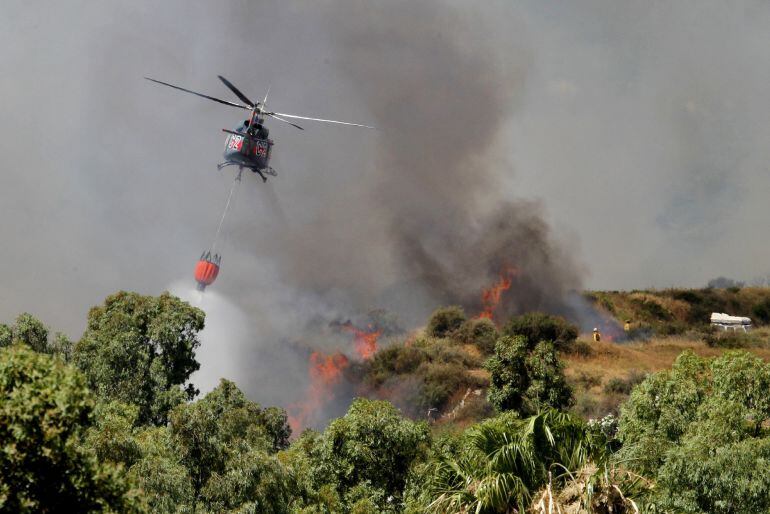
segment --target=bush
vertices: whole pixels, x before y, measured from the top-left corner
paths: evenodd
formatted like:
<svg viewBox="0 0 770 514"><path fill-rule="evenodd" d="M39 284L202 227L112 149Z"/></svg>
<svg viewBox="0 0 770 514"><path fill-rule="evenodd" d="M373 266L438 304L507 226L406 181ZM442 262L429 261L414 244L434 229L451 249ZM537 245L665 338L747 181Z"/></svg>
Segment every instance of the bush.
<svg viewBox="0 0 770 514"><path fill-rule="evenodd" d="M598 375L590 373L583 371L579 372L573 380L574 383L581 386L585 389L589 389L592 387L597 386L601 384L601 377Z"/></svg>
<svg viewBox="0 0 770 514"><path fill-rule="evenodd" d="M543 406L548 406L559 409L570 405L573 400L572 391L566 381L563 371L563 363L559 360L553 343L547 341L539 342L531 351L524 336L511 337L503 335L496 344L494 356L486 362L485 367L491 374L488 401L500 411L512 410L521 413L533 413Z"/></svg>
<svg viewBox="0 0 770 514"><path fill-rule="evenodd" d="M462 324L455 336L460 342L467 344L473 344L485 355L491 354L494 350L494 346L499 334L497 329L492 321L486 318L468 320Z"/></svg>
<svg viewBox="0 0 770 514"><path fill-rule="evenodd" d="M597 303L604 309L611 314L616 315L616 311L615 306L612 300L608 295L604 294L600 294L600 295L596 297Z"/></svg>
<svg viewBox="0 0 770 514"><path fill-rule="evenodd" d="M529 349L531 349L541 341L551 341L560 349L566 349L577 339L578 331L577 327L568 322L564 318L539 312L533 312L511 318L503 330L503 334L510 336L523 336Z"/></svg>
<svg viewBox="0 0 770 514"><path fill-rule="evenodd" d="M660 321L668 321L672 320L672 316L670 312L663 307L662 305L655 301L649 300L644 300L637 298L631 298L631 302L635 305L642 315L649 319Z"/></svg>
<svg viewBox="0 0 770 514"><path fill-rule="evenodd" d="M766 299L755 305L752 309L752 313L756 319L764 323L770 323L770 298L766 298Z"/></svg>
<svg viewBox="0 0 770 514"><path fill-rule="evenodd" d="M703 302L703 297L698 294L697 290L679 290L673 292L671 296L676 300L680 300L686 302L690 304L699 304Z"/></svg>
<svg viewBox="0 0 770 514"><path fill-rule="evenodd" d="M720 289L733 289L738 290L746 284L742 281L738 281L725 277L721 276L716 278L709 281L706 288L713 289L715 288Z"/></svg>
<svg viewBox="0 0 770 514"><path fill-rule="evenodd" d="M566 353L570 355L574 355L586 358L591 357L595 353L593 348L589 342L583 341L576 341L562 350Z"/></svg>
<svg viewBox="0 0 770 514"><path fill-rule="evenodd" d="M643 382L646 377L646 374L635 370L628 374L626 378L614 377L607 382L603 388L605 393L610 394L616 394L629 395L635 386Z"/></svg>
<svg viewBox="0 0 770 514"><path fill-rule="evenodd" d="M466 368L476 367L481 364L477 358L464 351L459 347L440 344L433 344L427 351L431 361L438 363L458 364Z"/></svg>
<svg viewBox="0 0 770 514"><path fill-rule="evenodd" d="M744 348L749 348L757 345L751 335L743 332L720 330L722 329L712 329L703 336L704 343L713 348L727 348L731 349Z"/></svg>
<svg viewBox="0 0 770 514"><path fill-rule="evenodd" d="M427 326L426 331L429 336L440 338L448 337L458 330L466 320L465 314L462 308L457 306L451 306L438 309L431 315Z"/></svg>
<svg viewBox="0 0 770 514"><path fill-rule="evenodd" d="M689 328L687 324L682 322L675 322L663 323L657 330L657 334L663 336L671 336L684 334Z"/></svg>
<svg viewBox="0 0 770 514"><path fill-rule="evenodd" d="M424 362L428 359L428 354L423 348L415 346L405 346L400 344L396 344L385 348L376 353L372 359L365 365L368 369L365 371L368 383L376 387L381 385L392 376L396 375L409 373L415 370Z"/></svg>
<svg viewBox="0 0 770 514"><path fill-rule="evenodd" d="M409 346L401 346L397 352L393 368L396 374L404 374L409 373L418 368L421 363L425 361L427 355L425 351L421 349Z"/></svg>
<svg viewBox="0 0 770 514"><path fill-rule="evenodd" d="M492 417L496 414L494 408L483 396L478 396L472 394L467 397L463 406L457 410L454 420L455 422L468 421L473 421L475 422Z"/></svg>
<svg viewBox="0 0 770 514"><path fill-rule="evenodd" d="M461 387L474 386L478 385L475 379L466 373L466 368L460 364L454 363L425 363L417 374L424 377L423 389L420 395L419 403L423 409L436 408L442 411L450 399Z"/></svg>
<svg viewBox="0 0 770 514"><path fill-rule="evenodd" d="M654 333L654 329L650 326L646 324L641 324L633 328L627 332L627 341L640 341L644 342L648 341L652 337Z"/></svg>

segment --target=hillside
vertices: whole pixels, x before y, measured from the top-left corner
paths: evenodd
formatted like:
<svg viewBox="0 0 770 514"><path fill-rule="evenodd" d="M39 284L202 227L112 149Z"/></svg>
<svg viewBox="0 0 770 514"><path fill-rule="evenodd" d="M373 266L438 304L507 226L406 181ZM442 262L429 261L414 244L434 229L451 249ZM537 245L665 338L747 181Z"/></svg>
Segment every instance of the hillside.
<svg viewBox="0 0 770 514"><path fill-rule="evenodd" d="M631 338L639 338L655 334L660 336L700 332L708 328L710 313L717 312L751 317L757 326L770 323L770 288L743 288L736 287L723 289L712 288L696 289L639 290L630 292L612 291L596 291L585 293L585 297L599 310L609 315L621 326L629 319L632 327Z"/></svg>
<svg viewBox="0 0 770 514"><path fill-rule="evenodd" d="M622 292L618 291L594 291L584 294L600 317L607 321L602 326L603 340L596 344L589 333L580 334L572 343L559 345L559 355L564 364L564 374L575 396L570 410L585 418L595 418L618 413L620 404L627 398L633 386L641 382L648 373L669 368L679 354L688 349L703 357L718 356L728 349L741 348L770 361L770 288L732 288L728 289L675 289ZM510 330L510 321L493 325L489 320L467 319L461 311L455 313L456 318L437 332L435 316L445 316L447 309L439 309L425 327L399 340L393 341L357 370L352 379L360 384L367 395L390 400L412 418L431 420L436 428L463 427L491 415L495 411L486 398L490 375L483 363L493 352L495 340L500 333L516 333ZM748 334L714 331L707 322L712 311L752 317L756 327ZM627 320L630 330L622 329Z"/></svg>

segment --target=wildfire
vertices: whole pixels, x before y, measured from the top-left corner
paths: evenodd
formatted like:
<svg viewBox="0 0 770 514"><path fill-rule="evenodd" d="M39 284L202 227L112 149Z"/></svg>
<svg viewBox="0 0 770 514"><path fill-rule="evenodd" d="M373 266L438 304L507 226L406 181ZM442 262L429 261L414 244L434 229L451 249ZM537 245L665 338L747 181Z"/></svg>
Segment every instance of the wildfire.
<svg viewBox="0 0 770 514"><path fill-rule="evenodd" d="M304 428L317 412L333 399L335 386L341 381L343 370L350 364L348 359L343 353L337 353L330 355L323 354L319 352L314 352L310 355L308 370L310 381L304 400L289 406L289 423L294 433L298 433L300 429Z"/></svg>
<svg viewBox="0 0 770 514"><path fill-rule="evenodd" d="M363 360L368 360L376 353L378 346L378 339L382 332L381 330L375 330L370 324L365 331L360 329L349 321L341 325L342 329L347 332L353 333L354 337L354 348L359 357Z"/></svg>
<svg viewBox="0 0 770 514"><path fill-rule="evenodd" d="M343 370L349 366L349 359L343 353L325 354L316 351L311 354L308 363L308 372L310 383L302 401L293 404L288 407L289 421L292 431L296 434L314 420L316 413L322 411L326 404L334 399L336 386L341 382ZM366 329L357 328L350 320L343 323L335 323L331 325L342 331L353 334L353 344L356 354L363 360L367 360L373 357L378 348L378 339L383 331L374 329L372 325L368 325Z"/></svg>
<svg viewBox="0 0 770 514"><path fill-rule="evenodd" d="M504 292L508 291L512 285L512 279L518 274L518 270L512 266L508 266L500 273L498 281L493 285L482 290L482 300L483 310L477 315L477 319L483 318L492 319Z"/></svg>

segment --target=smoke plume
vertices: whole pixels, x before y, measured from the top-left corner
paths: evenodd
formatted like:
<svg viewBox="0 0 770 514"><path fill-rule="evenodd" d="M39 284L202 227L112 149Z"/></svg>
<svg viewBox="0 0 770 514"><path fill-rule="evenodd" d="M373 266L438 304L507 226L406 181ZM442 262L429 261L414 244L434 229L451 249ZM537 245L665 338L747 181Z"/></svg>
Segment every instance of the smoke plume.
<svg viewBox="0 0 770 514"><path fill-rule="evenodd" d="M311 385L306 362L313 351L354 356L352 335L317 330L380 307L396 314L406 329L420 324L436 306L457 302L475 314L487 309L481 292L510 276L500 315L536 308L573 315L572 289L694 286L720 275L742 278L767 274L768 247L761 235L768 212L768 84L770 7L763 1L654 3L599 0L571 3L437 0L380 2L267 0L255 2L118 1L51 3L42 17L38 6L21 0L7 0L0 21L0 161L0 238L3 242L3 265L0 269L0 313L4 322L27 310L75 339L83 332L88 308L121 288L155 295L177 280L190 281L195 260L211 243L233 176L231 170L216 173L223 141L220 129L234 127L244 113L143 81L148 76L228 99L230 95L215 76L222 73L254 99L271 87L268 107L277 111L377 125L377 132L304 122L304 133L281 123L270 123L276 179L266 186L246 175L222 232L222 272L211 290L241 313L230 318L212 313L201 353L206 383L227 375L260 403L290 405Z"/></svg>
<svg viewBox="0 0 770 514"><path fill-rule="evenodd" d="M507 313L530 309L557 310L563 307L564 293L581 285L576 266L552 237L537 202L514 200L501 192L501 178L513 172L500 150L500 129L521 101L528 75L529 53L523 38L517 53L499 53L494 37L478 37L490 26L470 8L405 1L365 6L355 2L338 2L325 10L323 19L329 24L333 54L331 63L340 69L378 128L377 134L351 134L350 139L377 138L368 169L354 177L351 191L338 190L307 230L282 231L274 236L280 243L270 249L277 253L286 279L321 293L342 287L354 304L375 302L392 308L411 321L422 320L435 306L457 303L473 311L480 309L481 291L509 266L519 270L506 302ZM308 266L308 255L318 261Z"/></svg>

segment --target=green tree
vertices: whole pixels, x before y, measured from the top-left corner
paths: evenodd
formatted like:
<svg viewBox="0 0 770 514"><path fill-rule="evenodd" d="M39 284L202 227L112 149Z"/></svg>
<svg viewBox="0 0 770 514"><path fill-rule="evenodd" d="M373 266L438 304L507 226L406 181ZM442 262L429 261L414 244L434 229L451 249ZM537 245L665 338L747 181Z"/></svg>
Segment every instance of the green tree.
<svg viewBox="0 0 770 514"><path fill-rule="evenodd" d="M430 317L427 326L426 331L429 336L440 338L448 337L458 330L466 320L465 314L462 308L457 306L451 306L437 309Z"/></svg>
<svg viewBox="0 0 770 514"><path fill-rule="evenodd" d="M560 349L564 349L576 340L578 335L577 327L568 322L564 318L539 312L530 312L520 316L512 317L502 330L504 335L513 336L523 336L529 348L532 348L541 341L551 341Z"/></svg>
<svg viewBox="0 0 770 514"><path fill-rule="evenodd" d="M50 352L61 357L66 362L71 362L74 348L74 343L64 334L58 331L54 336L53 340L49 341L48 346Z"/></svg>
<svg viewBox="0 0 770 514"><path fill-rule="evenodd" d="M488 393L489 402L500 411L511 410L526 414L535 412L542 406L549 406L555 408L562 408L570 405L572 401L572 392L564 377L563 366L552 343L545 341L538 343L532 349L524 336L502 336L495 345L495 353L484 365L490 373L490 385Z"/></svg>
<svg viewBox="0 0 770 514"><path fill-rule="evenodd" d="M129 468L141 458L142 454L140 446L134 435L134 427L138 414L138 406L116 402L103 402L97 404L94 410L94 423L86 432L83 445L94 453L100 462L108 462L119 463Z"/></svg>
<svg viewBox="0 0 770 514"><path fill-rule="evenodd" d="M151 426L142 428L131 438L138 446L142 456L129 468L128 475L142 492L142 497L150 512L156 513L173 514L183 512L192 512L195 501L192 483L188 471L181 463L172 442L172 438L168 427L157 427Z"/></svg>
<svg viewBox="0 0 770 514"><path fill-rule="evenodd" d="M86 332L74 348L73 360L86 376L90 387L103 399L139 405L138 424L153 423L160 425L166 423L169 411L175 406L193 398L198 393L190 383L183 391L181 386L187 382L191 374L200 367L195 358L195 350L199 346L198 333L204 327L204 312L165 292L160 297L142 296L135 293L120 292L108 297L103 305L90 309Z"/></svg>
<svg viewBox="0 0 770 514"><path fill-rule="evenodd" d="M0 348L6 347L11 345L13 341L13 333L12 328L5 324L0 324Z"/></svg>
<svg viewBox="0 0 770 514"><path fill-rule="evenodd" d="M764 472L770 462L770 437L752 437L754 430L753 423L747 423L745 407L739 403L721 398L710 398L699 408L694 421L690 425L678 444L669 451L657 477L661 491L655 499L658 506L679 512L740 513L767 512L770 508L770 474Z"/></svg>
<svg viewBox="0 0 770 514"><path fill-rule="evenodd" d="M527 358L527 369L529 377L529 386L525 393L525 397L536 406L537 411L542 406L560 409L571 405L573 401L572 391L566 380L564 373L564 365L559 358L553 343L549 341L542 341L536 345Z"/></svg>
<svg viewBox="0 0 770 514"><path fill-rule="evenodd" d="M603 452L603 445L592 441L584 423L571 415L548 409L529 418L521 419L513 412L505 413L496 418L479 423L466 431L459 451L450 451L422 468L419 473L425 481L424 492L411 507L413 511L494 513L503 512L522 512L530 506L534 493L547 483L549 470L558 481L569 476L564 471L578 469Z"/></svg>
<svg viewBox="0 0 770 514"><path fill-rule="evenodd" d="M129 497L129 487L116 468L106 464L99 464L92 454L80 447L80 440L92 421L93 400L82 375L59 360L33 351L21 344L0 350L0 486L0 510L7 512L75 512L132 511L135 507Z"/></svg>
<svg viewBox="0 0 770 514"><path fill-rule="evenodd" d="M527 367L528 347L526 339L521 336L516 337L504 336L497 340L495 347L495 354L485 363L485 367L490 373L490 385L488 393L488 401L500 411L512 410L517 412L524 411L524 395L529 385L529 379Z"/></svg>
<svg viewBox="0 0 770 514"><path fill-rule="evenodd" d="M377 504L375 512L391 512L396 510L400 504L408 473L413 463L425 457L430 440L429 430L424 422L416 423L404 418L389 402L361 399L356 399L345 416L333 421L321 435L301 438L304 456L299 460L311 463L303 469L312 476L298 479L310 484L313 491L323 491L325 486L332 486L348 508L358 504L357 509L366 509L365 497Z"/></svg>
<svg viewBox="0 0 770 514"><path fill-rule="evenodd" d="M650 375L640 384L634 388L628 401L622 405L618 436L624 444L623 452L625 458L633 462L633 467L646 476L654 476L664 461L666 452L677 443L695 417L697 410L707 395L709 387L707 362L688 351L679 356L670 371L664 371Z"/></svg>
<svg viewBox="0 0 770 514"><path fill-rule="evenodd" d="M51 340L48 328L38 319L28 313L23 313L16 318L13 327L0 323L0 348L8 346L14 343L26 345L38 352L58 355L68 362L71 356L73 344L63 333L57 332Z"/></svg>
<svg viewBox="0 0 770 514"><path fill-rule="evenodd" d="M770 417L770 409L766 398L770 379L770 365L745 352L728 352L716 359L706 360L687 351L677 359L672 370L651 375L633 391L629 400L622 408L619 433L624 445L619 456L640 471L656 478L658 491L652 501L661 509L679 512L712 512L717 513L766 512L770 510L770 477L762 472L770 461L770 435L767 428Z"/></svg>
<svg viewBox="0 0 770 514"><path fill-rule="evenodd" d="M232 382L222 380L219 386L200 400L191 404L177 406L172 413L169 428L174 451L190 477L194 501L213 511L220 512L236 509L248 509L265 512L282 512L289 508L288 478L282 466L271 453L286 446L289 432L285 417L274 410L262 410L257 403L249 401Z"/></svg>
<svg viewBox="0 0 770 514"><path fill-rule="evenodd" d="M37 352L46 353L50 352L48 345L48 330L43 323L29 313L23 313L16 318L12 331L14 342L27 345Z"/></svg>

